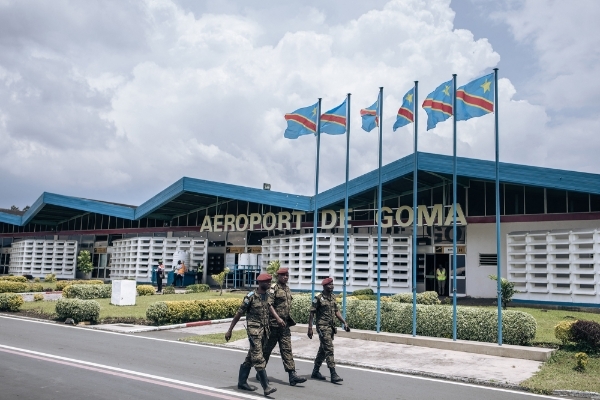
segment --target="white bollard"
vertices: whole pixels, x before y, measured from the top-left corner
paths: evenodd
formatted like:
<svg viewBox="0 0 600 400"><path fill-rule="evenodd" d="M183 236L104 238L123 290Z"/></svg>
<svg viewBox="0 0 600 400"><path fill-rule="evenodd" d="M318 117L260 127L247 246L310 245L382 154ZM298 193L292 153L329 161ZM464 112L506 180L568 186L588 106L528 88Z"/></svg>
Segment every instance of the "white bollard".
<svg viewBox="0 0 600 400"><path fill-rule="evenodd" d="M132 280L112 280L112 287L111 304L121 306L127 306L136 304L136 281Z"/></svg>

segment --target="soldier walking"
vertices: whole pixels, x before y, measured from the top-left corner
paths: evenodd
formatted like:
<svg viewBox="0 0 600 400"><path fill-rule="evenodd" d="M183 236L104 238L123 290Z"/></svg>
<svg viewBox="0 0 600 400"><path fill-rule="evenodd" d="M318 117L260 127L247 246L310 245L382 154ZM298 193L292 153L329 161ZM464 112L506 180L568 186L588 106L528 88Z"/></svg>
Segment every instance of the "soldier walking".
<svg viewBox="0 0 600 400"><path fill-rule="evenodd" d="M270 319L270 335L267 341L263 352L266 363L268 363L271 353L278 343L285 371L288 372L290 386L294 386L299 383L304 383L307 378L298 377L295 370L295 364L292 352L291 333L289 327L296 324L291 317L290 313L292 298L291 292L287 284L289 277L289 273L287 268L281 268L276 272L278 281L270 286L273 293L273 306L278 316L286 322L286 326L281 327L273 316Z"/></svg>
<svg viewBox="0 0 600 400"><path fill-rule="evenodd" d="M345 331L349 332L350 328L340 313L336 301L336 297L333 293L334 286L332 278L327 278L322 281L323 289L322 293L317 294L313 300L310 310L307 335L311 340L313 336L313 321L316 314L316 329L319 336L320 346L315 360L311 378L321 380L327 379L319 372L322 363L325 360L330 371L330 379L332 383L337 383L344 380L336 373L335 367L333 339L337 331L335 321L335 317L341 322Z"/></svg>
<svg viewBox="0 0 600 400"><path fill-rule="evenodd" d="M240 366L238 381L238 388L244 390L253 391L257 389L247 384L247 379L253 366L256 369L259 380L266 396L276 391L277 389L269 386L266 370L266 362L263 356L263 346L269 335L269 316L273 317L280 327L285 327L285 322L277 314L272 306L273 300L273 292L270 288L270 284L272 279L271 275L263 273L257 276L258 288L254 291L249 292L244 298L242 303L232 321L229 329L225 335L225 340L229 341L231 337L233 329L241 317L246 313L247 330L250 348L244 361Z"/></svg>

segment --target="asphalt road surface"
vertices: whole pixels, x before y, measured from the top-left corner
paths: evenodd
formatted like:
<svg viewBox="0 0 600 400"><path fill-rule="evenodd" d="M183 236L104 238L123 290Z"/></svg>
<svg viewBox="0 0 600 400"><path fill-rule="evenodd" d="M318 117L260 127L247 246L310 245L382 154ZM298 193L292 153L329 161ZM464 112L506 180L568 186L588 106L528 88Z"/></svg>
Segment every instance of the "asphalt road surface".
<svg viewBox="0 0 600 400"><path fill-rule="evenodd" d="M170 399L264 399L259 383L255 381L253 370L249 383L260 388L254 393L237 390L237 372L246 354L242 351L178 342L159 332L140 335L127 335L43 322L0 316L0 399L59 399L63 400L80 399ZM310 380L303 384L290 388L280 358L273 356L267 369L272 383L278 390L269 397L277 399L307 399L311 398L344 399L398 399L415 400L426 399L495 400L531 400L553 398L526 393L350 367L338 366L337 371L345 380L340 384ZM296 360L298 374L308 378L312 370L312 362ZM322 372L329 377L329 371L322 366Z"/></svg>

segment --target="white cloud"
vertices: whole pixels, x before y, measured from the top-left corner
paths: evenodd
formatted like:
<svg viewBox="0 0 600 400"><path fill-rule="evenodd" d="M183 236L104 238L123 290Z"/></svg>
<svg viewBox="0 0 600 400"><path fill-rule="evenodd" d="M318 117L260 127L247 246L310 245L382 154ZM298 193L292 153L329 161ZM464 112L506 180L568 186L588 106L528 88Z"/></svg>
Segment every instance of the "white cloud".
<svg viewBox="0 0 600 400"><path fill-rule="evenodd" d="M340 103L348 92L352 92L352 177L370 171L377 166L377 134L360 131L359 109L374 103L379 85L384 87L384 164L412 153L411 128L391 132L400 100L416 78L420 81L420 99L455 72L459 74L459 85L481 75L497 64L500 58L486 39L475 40L469 30L453 30L454 13L448 0L391 0L381 9L371 10L356 18L329 25L327 12L314 7L296 15L273 12L279 28L283 23L310 28L289 30L274 40L263 40L274 33L251 12L194 15L168 0L151 0L120 10L119 18L81 30L71 17L75 13L87 21L100 11L83 4L60 4L62 25L46 21L52 15L35 14L40 26L52 26L52 41L30 26L31 31L9 31L21 44L0 58L0 81L12 75L11 88L20 101L0 93L1 173L27 190L0 192L0 203L32 203L31 193L45 190L91 198L139 204L184 175L260 188L263 182L270 182L274 190L312 194L314 182L314 138L304 137L294 141L283 139L285 113L313 103L322 95L324 111ZM500 91L503 158L512 162L557 164L548 161L549 152L544 145L530 153L528 143L541 139L548 119L544 107L515 99L515 89L507 78L501 80ZM459 155L493 159L493 116L488 116L459 124ZM344 182L345 137L322 136L321 189ZM451 122L443 123L436 131L425 132L425 113L421 111L421 151L451 153ZM4 8L5 14L24 19L22 5ZM120 42L108 33L110 26L128 40ZM30 59L32 52L54 56ZM129 14L130 26L123 26Z"/></svg>

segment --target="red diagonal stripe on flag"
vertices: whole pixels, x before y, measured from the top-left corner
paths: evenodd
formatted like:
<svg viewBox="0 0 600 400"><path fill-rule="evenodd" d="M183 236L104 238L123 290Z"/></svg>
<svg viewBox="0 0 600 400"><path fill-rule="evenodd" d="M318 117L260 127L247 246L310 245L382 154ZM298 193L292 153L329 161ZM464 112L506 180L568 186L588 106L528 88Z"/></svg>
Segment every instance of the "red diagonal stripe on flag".
<svg viewBox="0 0 600 400"><path fill-rule="evenodd" d="M311 120L308 118L298 114L286 114L284 119L293 121L302 125L311 131L316 132L316 123Z"/></svg>
<svg viewBox="0 0 600 400"><path fill-rule="evenodd" d="M398 116L401 116L405 118L411 122L414 122L413 112L405 108L401 107L398 111Z"/></svg>
<svg viewBox="0 0 600 400"><path fill-rule="evenodd" d="M493 102L486 99L478 96L474 96L467 93L463 90L457 90L457 99L461 99L468 105L472 106L479 107L489 112L493 112Z"/></svg>

